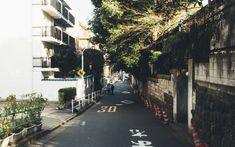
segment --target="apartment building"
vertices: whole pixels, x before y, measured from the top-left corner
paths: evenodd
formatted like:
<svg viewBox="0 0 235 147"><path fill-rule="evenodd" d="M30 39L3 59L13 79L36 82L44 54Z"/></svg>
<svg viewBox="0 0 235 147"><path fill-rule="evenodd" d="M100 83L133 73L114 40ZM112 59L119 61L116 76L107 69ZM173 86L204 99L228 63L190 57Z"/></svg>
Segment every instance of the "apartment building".
<svg viewBox="0 0 235 147"><path fill-rule="evenodd" d="M60 70L51 66L51 58L56 50L62 49L66 49L75 48L75 39L66 32L66 28L74 26L75 20L74 16L70 13L71 8L67 4L65 1L55 0L34 0L32 4L32 31L33 53L33 66L34 78L38 78L39 75L42 78L54 78L54 73Z"/></svg>
<svg viewBox="0 0 235 147"><path fill-rule="evenodd" d="M2 6L4 6L0 11L0 17L7 21L0 24L1 28L0 47L2 53L0 55L0 65L1 69L0 78L0 97L5 99L8 95L13 94L19 96L26 93L36 92L45 94L47 98L51 98L52 100L56 100L56 90L61 87L76 86L76 81L50 81L46 79L54 79L54 73L60 70L56 67L52 67L52 61L51 57L60 49L71 49L75 48L75 38L67 32L67 29L73 27L75 23L75 18L71 11L70 6L63 0L32 0L16 1L10 0L8 1L4 1ZM53 88L57 86L57 89ZM53 94L49 94L53 92Z"/></svg>

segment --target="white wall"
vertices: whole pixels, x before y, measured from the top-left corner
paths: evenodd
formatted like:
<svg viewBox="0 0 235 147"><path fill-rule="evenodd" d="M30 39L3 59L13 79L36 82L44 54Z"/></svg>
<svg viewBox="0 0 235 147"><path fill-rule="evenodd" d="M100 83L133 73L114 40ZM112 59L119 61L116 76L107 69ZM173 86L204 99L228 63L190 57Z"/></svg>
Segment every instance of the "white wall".
<svg viewBox="0 0 235 147"><path fill-rule="evenodd" d="M195 64L195 80L200 81L223 85L235 87L235 55L233 54L230 55L211 55L210 58L209 63L205 63Z"/></svg>
<svg viewBox="0 0 235 147"><path fill-rule="evenodd" d="M83 79L73 80L69 81L65 79L64 81L56 79L51 79L51 81L44 81L42 80L42 76L40 71L35 70L34 73L34 84L33 91L37 93L41 93L43 96L43 97L48 99L48 101L58 101L58 90L62 88L73 87L77 87L77 96L83 96L86 91L86 94L91 92L92 89L91 86L93 87L93 83L92 78L85 78L85 80ZM85 84L83 85L85 86L81 86L81 83Z"/></svg>
<svg viewBox="0 0 235 147"><path fill-rule="evenodd" d="M0 27L0 52L1 50L0 57L0 97L4 98L10 94L15 94L18 96L22 94L28 93L32 91L32 61L31 38L31 0L18 1L14 0L7 0L5 1L1 1L0 16L1 20Z"/></svg>
<svg viewBox="0 0 235 147"><path fill-rule="evenodd" d="M76 85L77 81L38 81L41 82L37 84L35 88L35 92L40 93L44 96L43 97L48 99L48 101L58 101L58 90L62 88L72 87L76 87Z"/></svg>

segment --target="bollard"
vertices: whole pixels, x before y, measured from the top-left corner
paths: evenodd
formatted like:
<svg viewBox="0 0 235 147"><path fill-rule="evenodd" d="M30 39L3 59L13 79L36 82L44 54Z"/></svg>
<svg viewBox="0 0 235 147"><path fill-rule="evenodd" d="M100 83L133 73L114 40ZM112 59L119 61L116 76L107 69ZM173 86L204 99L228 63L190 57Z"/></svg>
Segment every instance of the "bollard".
<svg viewBox="0 0 235 147"><path fill-rule="evenodd" d="M165 111L161 112L163 113L163 123L164 125L168 125L169 124L169 120Z"/></svg>
<svg viewBox="0 0 235 147"><path fill-rule="evenodd" d="M72 113L74 113L74 102L73 98L71 102L72 108Z"/></svg>

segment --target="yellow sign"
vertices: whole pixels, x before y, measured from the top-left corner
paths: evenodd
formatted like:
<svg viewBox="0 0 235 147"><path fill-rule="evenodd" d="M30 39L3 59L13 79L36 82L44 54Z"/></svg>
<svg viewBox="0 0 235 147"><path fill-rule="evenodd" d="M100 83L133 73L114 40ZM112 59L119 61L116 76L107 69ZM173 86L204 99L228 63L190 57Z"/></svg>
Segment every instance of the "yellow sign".
<svg viewBox="0 0 235 147"><path fill-rule="evenodd" d="M83 77L85 74L85 72L81 69L80 69L76 71L76 73L79 77Z"/></svg>

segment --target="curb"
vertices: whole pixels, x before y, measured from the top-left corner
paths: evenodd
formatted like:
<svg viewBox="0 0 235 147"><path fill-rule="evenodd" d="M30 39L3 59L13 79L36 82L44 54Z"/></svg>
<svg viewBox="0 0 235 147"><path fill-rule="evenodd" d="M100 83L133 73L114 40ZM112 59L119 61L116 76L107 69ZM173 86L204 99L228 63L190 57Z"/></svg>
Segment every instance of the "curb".
<svg viewBox="0 0 235 147"><path fill-rule="evenodd" d="M62 126L66 123L70 121L76 117L80 115L86 111L88 109L94 105L96 103L93 103L89 104L83 108L77 111L74 115L62 122L56 126L50 129L42 130L34 134L23 139L18 142L15 146L21 146L27 143L29 143L35 139L37 138L37 139L42 137L43 136L44 136L61 127Z"/></svg>

